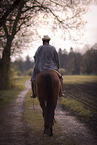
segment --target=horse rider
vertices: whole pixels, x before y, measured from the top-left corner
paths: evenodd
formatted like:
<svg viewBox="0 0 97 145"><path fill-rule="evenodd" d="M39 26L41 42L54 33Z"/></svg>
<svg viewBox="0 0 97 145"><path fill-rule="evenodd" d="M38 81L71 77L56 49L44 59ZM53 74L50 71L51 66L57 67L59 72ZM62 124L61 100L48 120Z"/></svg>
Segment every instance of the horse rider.
<svg viewBox="0 0 97 145"><path fill-rule="evenodd" d="M47 70L54 70L60 75L58 75L60 79L61 85L61 87L63 83L62 83L63 81L62 76L58 70L59 68L59 59L58 54L54 46L50 45L49 43L50 39L48 35L44 35L43 39L42 37L43 45L39 46L39 47L36 52L34 58L35 64L33 72L31 79L31 83L32 89L33 94L32 94L31 98L36 98L34 91L35 81L36 77L38 74L39 73L42 71ZM59 94L59 97L61 97L65 94L62 93L62 86Z"/></svg>

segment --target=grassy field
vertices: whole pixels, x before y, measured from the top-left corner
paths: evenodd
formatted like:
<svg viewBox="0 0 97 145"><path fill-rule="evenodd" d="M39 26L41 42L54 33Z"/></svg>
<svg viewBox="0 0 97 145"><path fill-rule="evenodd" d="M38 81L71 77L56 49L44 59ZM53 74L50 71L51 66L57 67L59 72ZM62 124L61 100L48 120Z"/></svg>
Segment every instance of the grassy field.
<svg viewBox="0 0 97 145"><path fill-rule="evenodd" d="M74 111L76 110L79 114L81 116L87 117L91 117L91 103L92 105L92 106L96 107L97 99L96 95L97 91L96 92L97 88L96 90L97 82L97 76L88 76L80 75L82 76L77 75L71 76L71 75L69 76L63 76L63 78L64 88L63 86L64 92L66 97L61 99L61 103L65 105L68 108L70 108L70 110L74 110ZM90 105L90 109L88 105L88 107L86 107L86 104L85 106L83 102L84 102L85 99L85 102L89 105ZM95 101L96 99L96 103Z"/></svg>
<svg viewBox="0 0 97 145"><path fill-rule="evenodd" d="M97 83L97 76L95 75L64 75L63 78L63 83L66 84L80 84L91 83L95 83L93 82Z"/></svg>
<svg viewBox="0 0 97 145"><path fill-rule="evenodd" d="M89 75L73 75L75 76L69 75L65 75L67 76L63 76L63 81L64 83L63 88L65 96L65 97L60 99L60 103L64 106L64 108L69 110L71 111L81 119L82 120L91 123L91 127L92 126L97 129L97 76Z"/></svg>
<svg viewBox="0 0 97 145"><path fill-rule="evenodd" d="M14 99L15 98L16 98L19 93L25 88L25 81L29 79L29 77L22 76L24 77L16 77L14 81L14 87L10 89L6 90L0 90L0 112L5 108L6 108L8 104L12 102Z"/></svg>

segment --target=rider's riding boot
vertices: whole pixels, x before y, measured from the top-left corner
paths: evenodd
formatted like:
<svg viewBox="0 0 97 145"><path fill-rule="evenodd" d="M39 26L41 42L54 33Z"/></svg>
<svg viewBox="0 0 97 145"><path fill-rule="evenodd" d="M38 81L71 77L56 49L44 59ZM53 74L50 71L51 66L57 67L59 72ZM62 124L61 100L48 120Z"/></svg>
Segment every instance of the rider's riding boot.
<svg viewBox="0 0 97 145"><path fill-rule="evenodd" d="M31 98L36 98L34 91L35 83L32 79L31 81L32 93Z"/></svg>
<svg viewBox="0 0 97 145"><path fill-rule="evenodd" d="M64 78L60 77L61 86L59 94L59 97L64 97L63 90L62 92L63 86L63 79Z"/></svg>

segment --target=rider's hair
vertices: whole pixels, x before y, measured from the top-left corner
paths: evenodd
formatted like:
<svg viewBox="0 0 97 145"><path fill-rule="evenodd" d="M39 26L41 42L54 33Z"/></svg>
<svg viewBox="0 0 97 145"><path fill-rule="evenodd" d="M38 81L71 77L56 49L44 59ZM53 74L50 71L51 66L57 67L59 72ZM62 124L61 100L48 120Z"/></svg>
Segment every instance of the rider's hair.
<svg viewBox="0 0 97 145"><path fill-rule="evenodd" d="M43 40L43 45L44 45L46 41L49 45L49 40Z"/></svg>

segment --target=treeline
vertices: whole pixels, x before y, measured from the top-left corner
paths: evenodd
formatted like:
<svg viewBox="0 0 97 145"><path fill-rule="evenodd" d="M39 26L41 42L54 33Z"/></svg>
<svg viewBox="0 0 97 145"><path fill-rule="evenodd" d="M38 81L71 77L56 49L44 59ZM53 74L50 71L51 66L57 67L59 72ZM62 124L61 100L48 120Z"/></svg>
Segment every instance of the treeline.
<svg viewBox="0 0 97 145"><path fill-rule="evenodd" d="M17 74L17 75L21 76L22 75L31 75L32 73L33 68L34 64L33 60L32 62L29 56L27 56L25 61L21 60L23 59L21 58L13 62L12 65L14 69Z"/></svg>
<svg viewBox="0 0 97 145"><path fill-rule="evenodd" d="M88 50L83 54L75 52L74 52L72 48L71 49L70 53L65 52L67 51L62 51L60 48L59 51L60 64L60 68L66 69L65 70L65 74L74 74L72 75L79 74L97 74L97 49L90 48L92 49Z"/></svg>
<svg viewBox="0 0 97 145"><path fill-rule="evenodd" d="M62 74L70 74L74 75L79 74L97 74L97 49L90 48L92 49L88 50L83 54L76 52L75 53L71 47L71 50L68 54L64 49L64 51L61 49L60 48L58 54L59 52L60 66L60 70ZM34 64L34 62L30 60L30 58L31 57L27 56L25 61L24 61L21 59L17 60L13 62L13 66L15 70L17 73L17 75L31 75L32 73L33 68Z"/></svg>

